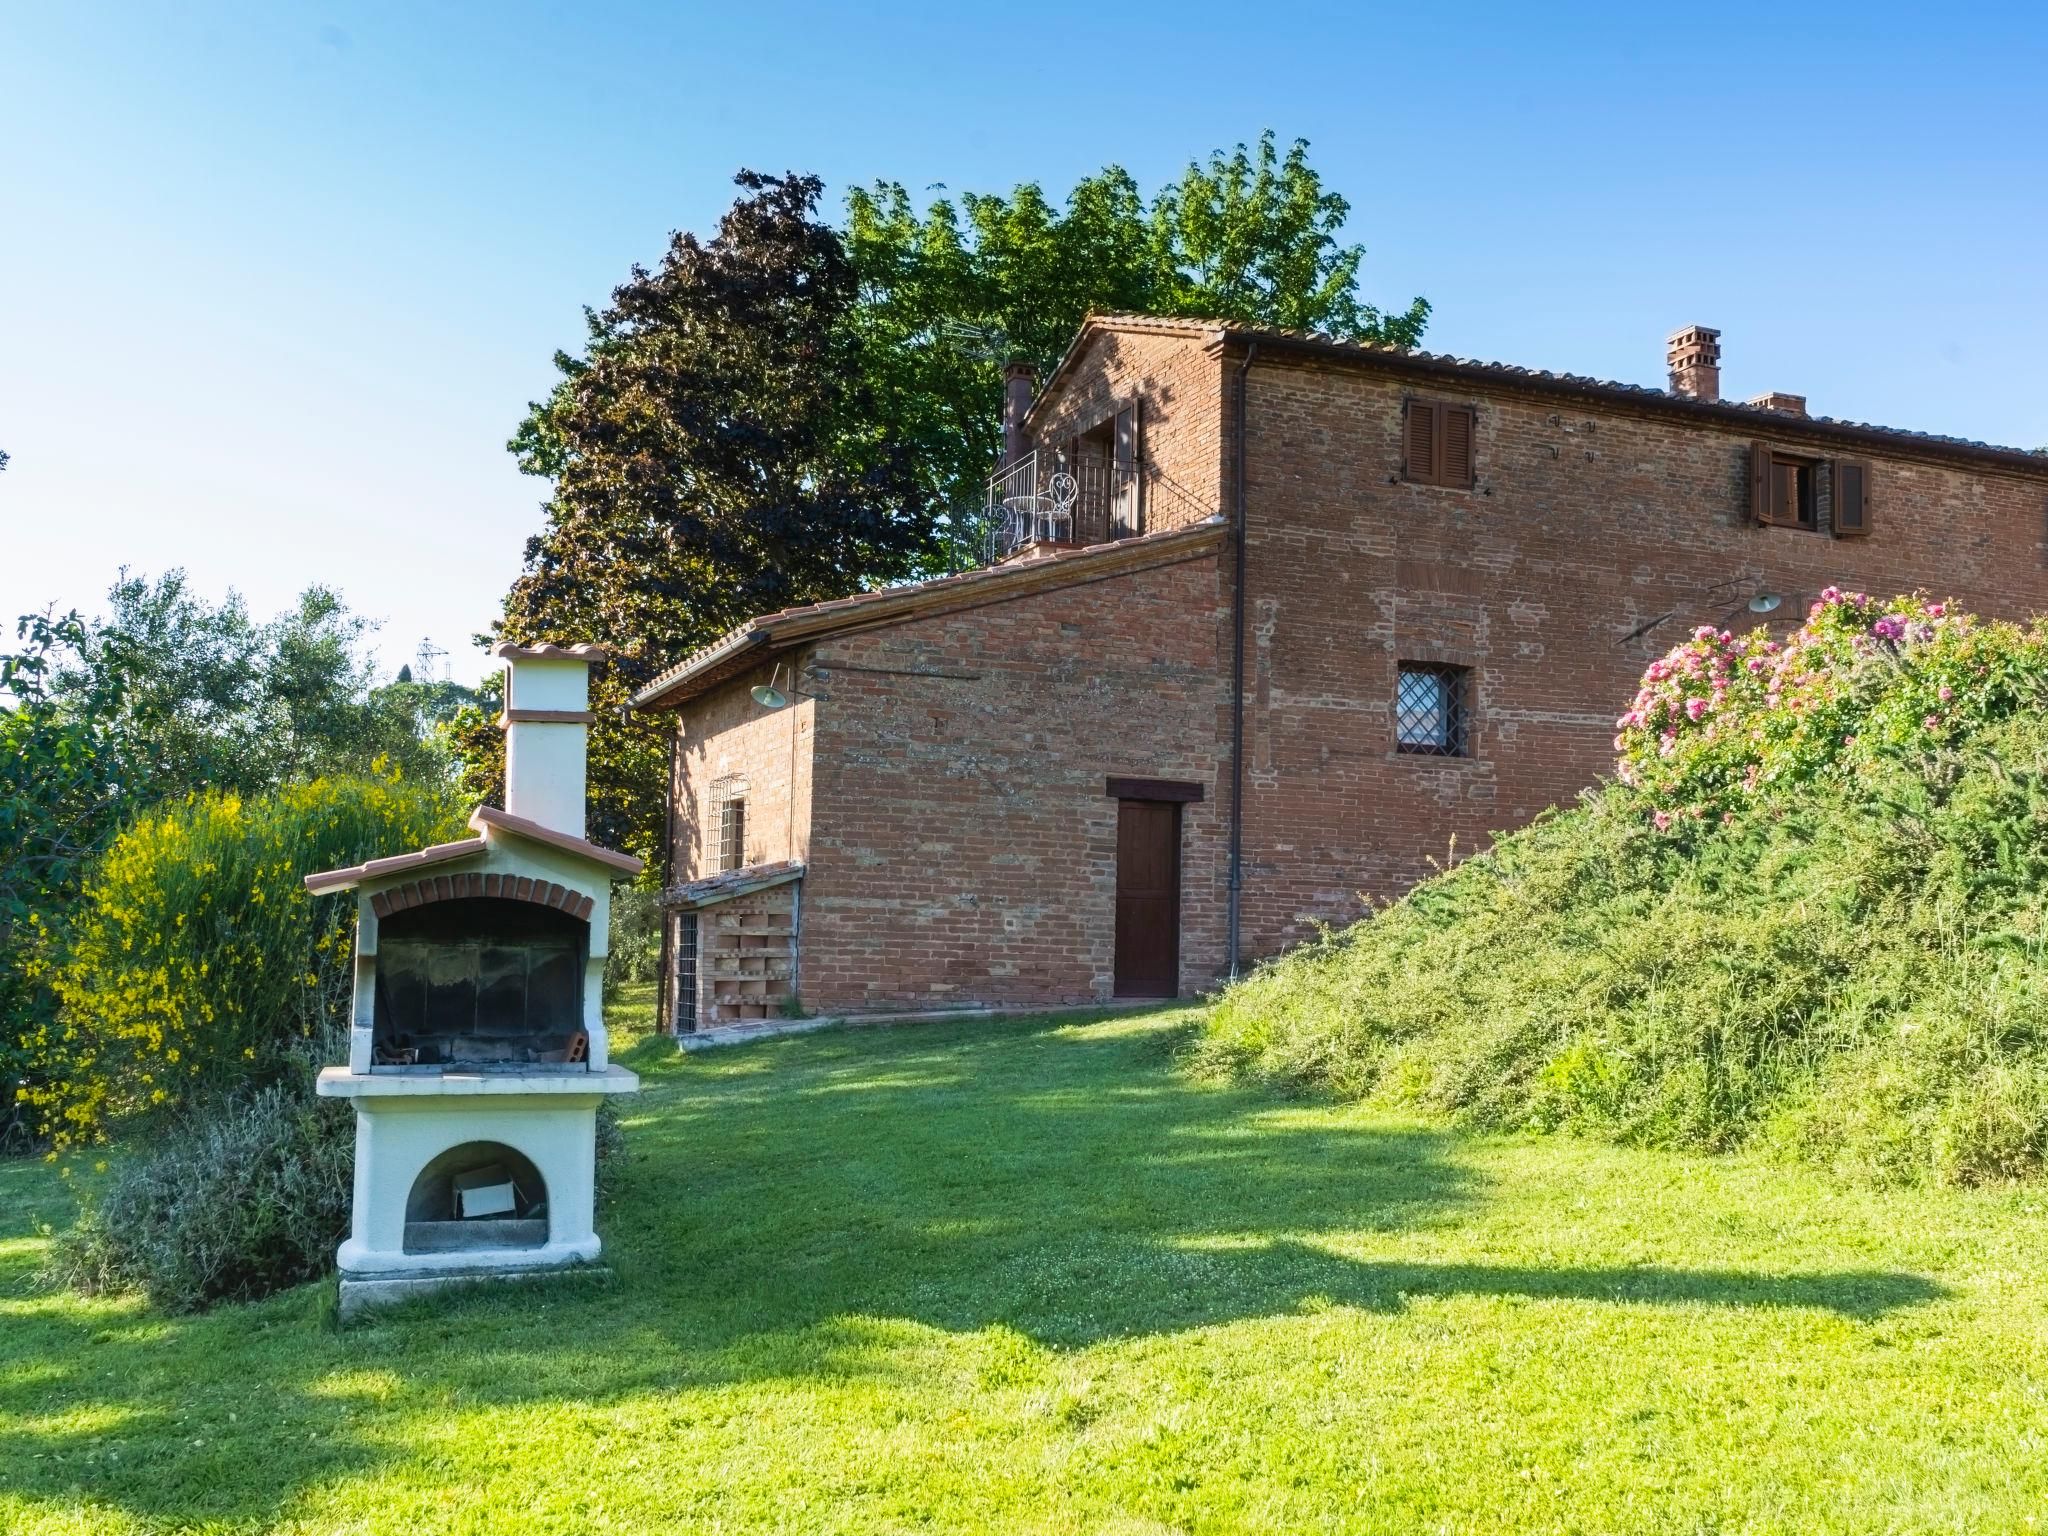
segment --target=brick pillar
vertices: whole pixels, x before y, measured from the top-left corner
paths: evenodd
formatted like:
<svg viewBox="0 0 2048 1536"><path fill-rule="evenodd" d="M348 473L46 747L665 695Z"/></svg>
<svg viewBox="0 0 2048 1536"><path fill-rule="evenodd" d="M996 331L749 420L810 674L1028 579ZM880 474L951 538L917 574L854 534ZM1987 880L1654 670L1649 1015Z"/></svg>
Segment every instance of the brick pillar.
<svg viewBox="0 0 2048 1536"><path fill-rule="evenodd" d="M1674 332L1667 340L1667 359L1671 393L1707 402L1717 401L1720 396L1719 365L1721 353L1720 333L1717 329L1695 325Z"/></svg>
<svg viewBox="0 0 2048 1536"><path fill-rule="evenodd" d="M1017 461L1030 451L1030 442L1024 431L1023 421L1033 401L1036 387L1036 373L1031 364L1021 360L1012 360L1004 368L1005 393L1003 427L1003 459L1005 466Z"/></svg>

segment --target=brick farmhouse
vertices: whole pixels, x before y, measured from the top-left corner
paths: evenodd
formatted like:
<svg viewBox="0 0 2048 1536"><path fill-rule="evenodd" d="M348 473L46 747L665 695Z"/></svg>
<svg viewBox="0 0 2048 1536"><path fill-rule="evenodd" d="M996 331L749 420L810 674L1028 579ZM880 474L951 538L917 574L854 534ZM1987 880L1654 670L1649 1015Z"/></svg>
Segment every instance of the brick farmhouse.
<svg viewBox="0 0 2048 1536"><path fill-rule="evenodd" d="M2022 616L2048 607L2048 456L1808 416L1798 396L1719 399L1719 333L1695 326L1672 337L1664 390L1215 322L1098 316L1042 385L1012 368L1004 466L991 501L1007 520L999 559L986 569L756 618L656 679L634 702L676 715L663 1017L680 1033L751 1024L795 1011L844 1016L1187 995L1407 887L1438 860L1573 797L1610 768L1614 720L1646 662L1698 624L1796 623L1820 587L1933 591L1989 615Z"/></svg>

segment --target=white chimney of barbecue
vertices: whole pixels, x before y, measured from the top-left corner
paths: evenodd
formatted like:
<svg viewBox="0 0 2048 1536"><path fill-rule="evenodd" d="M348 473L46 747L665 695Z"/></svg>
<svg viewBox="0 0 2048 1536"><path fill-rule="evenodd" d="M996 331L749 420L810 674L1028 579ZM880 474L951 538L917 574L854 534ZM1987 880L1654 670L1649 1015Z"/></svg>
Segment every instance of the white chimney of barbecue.
<svg viewBox="0 0 2048 1536"><path fill-rule="evenodd" d="M588 674L591 663L604 653L590 644L518 646L507 642L494 646L492 654L506 663L505 707L500 722L506 734L506 812L576 838L586 837L586 764L588 727L594 717L589 709Z"/></svg>

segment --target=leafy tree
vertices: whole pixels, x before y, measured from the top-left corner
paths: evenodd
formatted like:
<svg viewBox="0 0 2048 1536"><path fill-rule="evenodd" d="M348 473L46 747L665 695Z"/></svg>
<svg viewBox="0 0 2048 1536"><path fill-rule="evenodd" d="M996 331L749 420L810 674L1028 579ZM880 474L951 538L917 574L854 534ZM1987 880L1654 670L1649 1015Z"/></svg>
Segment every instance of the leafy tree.
<svg viewBox="0 0 2048 1536"><path fill-rule="evenodd" d="M119 704L119 677L102 678L94 689L60 697L53 684L65 657L83 643L87 627L76 612L25 616L16 627L21 650L0 657L0 1144L20 1122L19 1094L31 1071L22 1038L54 1018L53 1001L41 983L55 917L73 900L87 862L108 836L122 806L121 775L107 722Z"/></svg>
<svg viewBox="0 0 2048 1536"><path fill-rule="evenodd" d="M68 931L88 869L126 823L153 805L209 792L259 794L323 773L396 774L431 794L449 785L450 761L440 730L474 694L450 684L376 684L362 643L370 627L327 588L310 587L293 608L268 623L256 623L233 594L216 607L194 594L181 571L151 581L123 573L111 591L106 619L31 614L18 623L18 650L0 656L0 1139L6 1136L25 1092L43 1089L23 1042L48 1036L56 1015L50 977L74 937Z"/></svg>
<svg viewBox="0 0 2048 1536"><path fill-rule="evenodd" d="M153 581L124 572L109 592L109 615L83 631L75 661L59 670L55 685L60 697L89 696L119 678L118 702L107 721L115 755L129 768L130 787L140 804L214 788L252 792L320 772L366 772L380 759L409 778L443 778L447 762L423 729L419 697L375 688L373 662L363 647L372 627L328 587L309 586L293 608L266 623L256 622L236 593L214 606L192 591L184 571L173 570Z"/></svg>
<svg viewBox="0 0 2048 1536"><path fill-rule="evenodd" d="M591 314L588 356L558 359L565 377L549 401L537 407L510 445L525 469L554 479L544 532L528 543L524 568L507 598L499 633L516 640L593 639L612 648L612 661L594 679L590 767L593 834L646 856L659 853L665 733L654 721L616 716L629 694L663 667L758 612L832 598L917 571L934 558L933 516L908 446L893 438L853 314L860 292L841 237L815 215L822 184L814 177L740 174L741 194L710 241L679 232L655 271L636 267L605 310ZM468 771L488 780L499 744L484 740Z"/></svg>
<svg viewBox="0 0 2048 1536"><path fill-rule="evenodd" d="M1357 280L1365 249L1337 238L1351 209L1343 197L1325 188L1299 139L1282 156L1269 130L1252 150L1243 145L1195 163L1147 204L1129 173L1115 166L1079 181L1059 208L1032 182L1006 196L971 193L932 201L921 213L901 185L884 181L850 194L848 244L864 290L858 315L893 439L912 445L933 500L962 514L971 509L1001 446L1001 364L1014 356L1048 372L1090 312L1135 312L1228 319L1277 327L1315 329L1349 339L1414 346L1428 321L1429 305L1419 297L1399 311L1383 312L1360 299Z"/></svg>

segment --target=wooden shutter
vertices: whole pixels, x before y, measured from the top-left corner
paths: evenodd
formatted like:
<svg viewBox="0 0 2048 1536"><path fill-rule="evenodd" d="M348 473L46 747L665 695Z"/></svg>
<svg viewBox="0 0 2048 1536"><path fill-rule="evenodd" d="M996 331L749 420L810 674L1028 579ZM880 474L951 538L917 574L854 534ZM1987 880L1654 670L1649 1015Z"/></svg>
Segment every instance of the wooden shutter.
<svg viewBox="0 0 2048 1536"><path fill-rule="evenodd" d="M1114 538L1126 537L1140 532L1139 419L1139 403L1134 401L1115 415L1113 427L1114 494L1110 535Z"/></svg>
<svg viewBox="0 0 2048 1536"><path fill-rule="evenodd" d="M1437 413L1435 405L1429 401L1409 400L1406 406L1404 433L1404 474L1406 479L1423 484L1438 484L1437 433L1436 429Z"/></svg>
<svg viewBox="0 0 2048 1536"><path fill-rule="evenodd" d="M1837 458L1832 464L1833 532L1837 538L1856 538L1869 536L1870 528L1869 485L1871 471L1867 462Z"/></svg>
<svg viewBox="0 0 2048 1536"><path fill-rule="evenodd" d="M1440 405L1437 438L1441 455L1438 480L1440 484L1469 489L1473 482L1474 413L1468 406Z"/></svg>
<svg viewBox="0 0 2048 1536"><path fill-rule="evenodd" d="M1774 521L1772 505L1774 479L1771 452L1767 443L1753 442L1750 457L1750 504L1752 520L1759 524L1769 524Z"/></svg>

